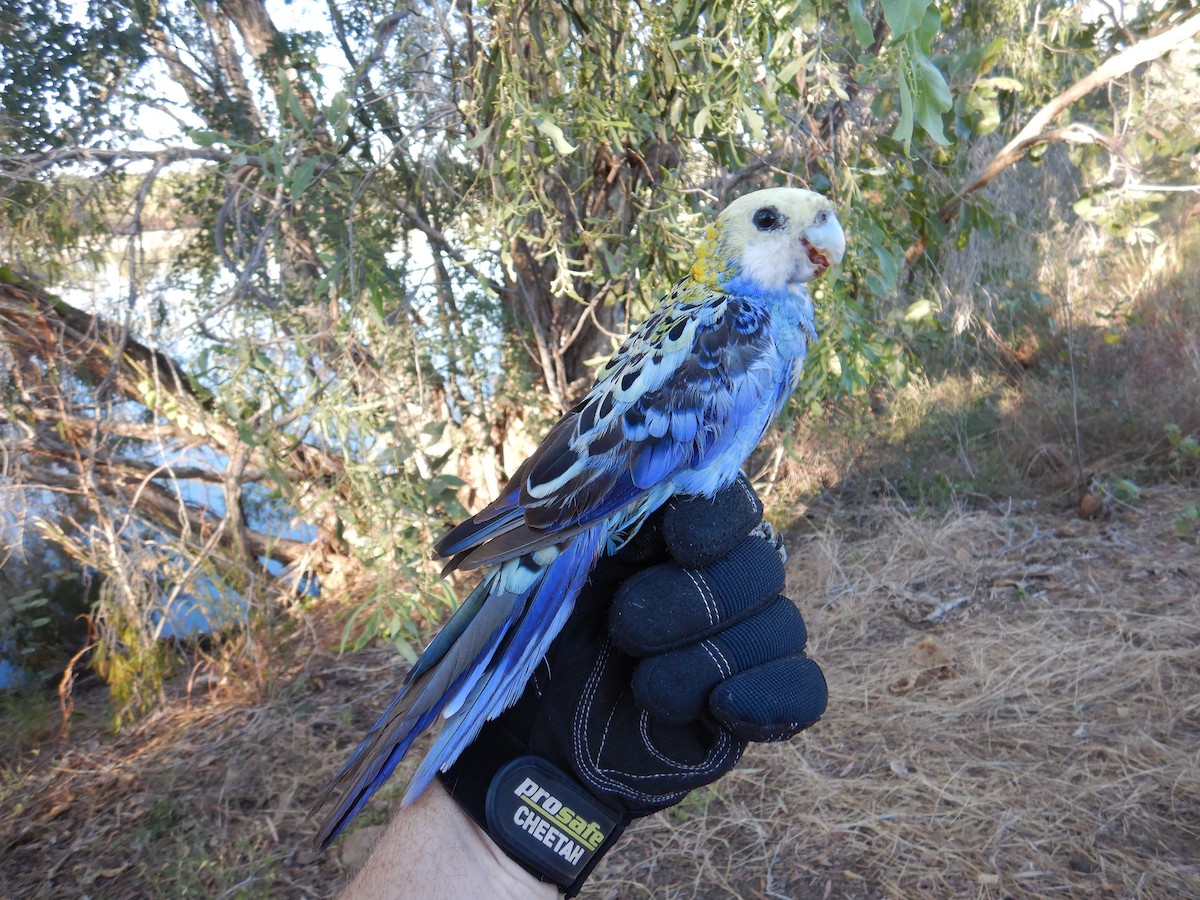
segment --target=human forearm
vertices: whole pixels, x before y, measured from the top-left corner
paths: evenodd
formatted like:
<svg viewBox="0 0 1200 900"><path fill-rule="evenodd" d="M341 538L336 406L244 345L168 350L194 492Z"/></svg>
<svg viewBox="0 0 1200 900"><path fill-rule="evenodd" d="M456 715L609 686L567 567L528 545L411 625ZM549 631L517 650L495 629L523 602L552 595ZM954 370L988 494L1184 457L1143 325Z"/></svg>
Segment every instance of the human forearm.
<svg viewBox="0 0 1200 900"><path fill-rule="evenodd" d="M478 900L483 897L505 900L552 900L558 895L555 886L540 882L500 850L448 795L440 783L435 781L414 804L398 811L364 866L342 895L342 900L425 900L430 897L446 900Z"/></svg>

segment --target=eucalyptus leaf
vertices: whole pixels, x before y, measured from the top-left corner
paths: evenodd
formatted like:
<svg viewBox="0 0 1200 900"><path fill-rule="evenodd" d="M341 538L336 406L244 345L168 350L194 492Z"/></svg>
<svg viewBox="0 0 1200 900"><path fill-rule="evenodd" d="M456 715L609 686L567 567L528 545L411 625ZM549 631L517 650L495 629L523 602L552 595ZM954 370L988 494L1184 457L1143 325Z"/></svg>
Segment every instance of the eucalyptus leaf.
<svg viewBox="0 0 1200 900"><path fill-rule="evenodd" d="M564 156L574 153L577 148L568 141L562 128L547 118L541 117L536 120L537 130L549 139L557 153Z"/></svg>
<svg viewBox="0 0 1200 900"><path fill-rule="evenodd" d="M903 144L905 152L909 153L914 124L914 110L913 95L908 82L907 71L901 71L899 78L900 110L900 119L891 136Z"/></svg>
<svg viewBox="0 0 1200 900"><path fill-rule="evenodd" d="M865 49L871 47L874 42L874 35L872 26L865 16L862 0L849 0L848 9L855 37L861 47Z"/></svg>
<svg viewBox="0 0 1200 900"><path fill-rule="evenodd" d="M902 37L917 29L921 24L926 12L930 5L930 0L881 0L886 20L894 36Z"/></svg>
<svg viewBox="0 0 1200 900"><path fill-rule="evenodd" d="M953 98L949 87L943 75L930 59L923 55L914 56L917 74L923 85L922 93L928 96L931 105L939 112L948 112L953 106Z"/></svg>

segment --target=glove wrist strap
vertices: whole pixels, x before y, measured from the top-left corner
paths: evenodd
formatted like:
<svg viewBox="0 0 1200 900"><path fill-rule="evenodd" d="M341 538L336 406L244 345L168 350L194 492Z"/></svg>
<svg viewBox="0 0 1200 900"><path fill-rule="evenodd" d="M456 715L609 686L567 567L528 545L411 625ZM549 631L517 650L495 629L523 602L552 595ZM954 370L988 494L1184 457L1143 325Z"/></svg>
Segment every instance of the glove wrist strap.
<svg viewBox="0 0 1200 900"><path fill-rule="evenodd" d="M615 844L630 819L600 802L571 776L541 757L531 756L504 728L490 727L485 740L476 740L441 778L449 794L503 851L541 881L557 884L567 897L574 897L604 854Z"/></svg>

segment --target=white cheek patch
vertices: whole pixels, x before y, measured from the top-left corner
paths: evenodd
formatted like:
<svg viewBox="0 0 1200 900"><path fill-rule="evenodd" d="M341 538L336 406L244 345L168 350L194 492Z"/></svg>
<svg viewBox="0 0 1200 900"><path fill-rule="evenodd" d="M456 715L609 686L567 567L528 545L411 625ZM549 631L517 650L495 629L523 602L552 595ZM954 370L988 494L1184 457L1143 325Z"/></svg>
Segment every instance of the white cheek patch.
<svg viewBox="0 0 1200 900"><path fill-rule="evenodd" d="M803 285L812 281L818 274L816 266L805 256L795 260L788 282L789 288L793 289L800 287L803 291Z"/></svg>
<svg viewBox="0 0 1200 900"><path fill-rule="evenodd" d="M781 290L792 278L797 259L790 242L785 236L775 240L762 240L752 241L745 249L742 255L742 271L767 290Z"/></svg>

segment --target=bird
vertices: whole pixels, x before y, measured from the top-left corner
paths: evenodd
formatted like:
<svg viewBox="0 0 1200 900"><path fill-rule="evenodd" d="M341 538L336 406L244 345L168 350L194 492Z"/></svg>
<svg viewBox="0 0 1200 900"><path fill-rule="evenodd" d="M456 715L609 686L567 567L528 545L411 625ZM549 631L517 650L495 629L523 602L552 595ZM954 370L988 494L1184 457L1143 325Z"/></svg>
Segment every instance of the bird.
<svg viewBox="0 0 1200 900"><path fill-rule="evenodd" d="M675 495L712 496L732 482L796 386L810 344L817 339L813 303L805 286L842 260L847 242L832 202L819 193L791 186L752 191L732 201L706 228L689 269L601 369L593 386L552 428L491 504L448 531L435 545L436 555L447 560L443 574L487 567L479 583L412 666L397 695L316 802L314 814L339 797L319 828L315 843L326 848L389 777L420 735L441 718L441 727L410 781L401 804L413 803L439 771L447 770L484 724L515 702L571 613L574 602L597 559L620 548L652 514Z"/></svg>

